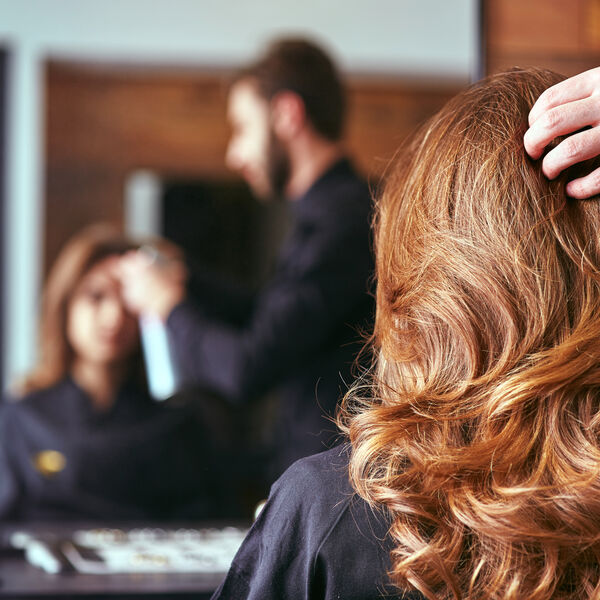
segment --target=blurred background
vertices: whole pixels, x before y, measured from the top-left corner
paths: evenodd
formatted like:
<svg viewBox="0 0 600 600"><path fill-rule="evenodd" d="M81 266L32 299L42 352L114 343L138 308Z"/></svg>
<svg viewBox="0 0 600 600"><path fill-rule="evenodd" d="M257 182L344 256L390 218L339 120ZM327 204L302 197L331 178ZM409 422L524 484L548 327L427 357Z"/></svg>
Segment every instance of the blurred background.
<svg viewBox="0 0 600 600"><path fill-rule="evenodd" d="M375 188L398 144L461 87L489 72L515 65L549 66L567 75L600 64L600 0L376 0L372 2L353 0L305 1L267 0L210 2L206 0L123 0L114 3L73 0L0 0L0 208L2 236L1 315L3 387L35 363L39 292L47 269L65 240L83 226L98 221L110 221L132 233L161 233L175 240L200 259L258 285L281 230L279 208L256 205L239 179L224 168L224 153L229 133L225 117L226 81L232 69L251 60L268 40L279 35L297 34L312 37L331 52L348 81L350 107L347 140L356 162Z"/></svg>

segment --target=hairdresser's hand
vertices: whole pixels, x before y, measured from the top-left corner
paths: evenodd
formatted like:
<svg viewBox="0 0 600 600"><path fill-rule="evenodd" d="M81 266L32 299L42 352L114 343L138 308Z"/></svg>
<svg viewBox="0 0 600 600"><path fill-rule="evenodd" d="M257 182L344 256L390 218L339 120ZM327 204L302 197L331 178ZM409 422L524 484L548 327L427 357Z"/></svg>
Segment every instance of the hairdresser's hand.
<svg viewBox="0 0 600 600"><path fill-rule="evenodd" d="M124 300L129 309L136 314L152 314L165 320L171 311L185 296L186 290L185 286L187 273L184 265L178 261L169 261L164 264L156 263L149 255L142 251L134 251L128 253L120 259L117 269L117 273L121 282Z"/></svg>
<svg viewBox="0 0 600 600"><path fill-rule="evenodd" d="M540 95L529 115L529 128L524 137L525 149L533 159L538 159L543 153L544 149L555 137L575 132L587 126L591 128L569 136L543 158L542 169L547 178L553 179L566 168L574 164L600 155L600 67L592 69L570 78L553 86ZM575 198L582 199L600 193L600 168L584 176L569 182L566 189L567 194Z"/></svg>

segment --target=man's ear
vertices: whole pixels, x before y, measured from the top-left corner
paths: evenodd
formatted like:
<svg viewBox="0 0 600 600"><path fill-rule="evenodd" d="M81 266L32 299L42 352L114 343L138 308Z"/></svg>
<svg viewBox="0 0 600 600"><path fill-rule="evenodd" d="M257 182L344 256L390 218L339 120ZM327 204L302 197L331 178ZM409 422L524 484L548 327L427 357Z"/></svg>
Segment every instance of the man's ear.
<svg viewBox="0 0 600 600"><path fill-rule="evenodd" d="M271 116L273 129L276 135L282 140L286 141L294 138L304 126L306 121L306 114L304 102L299 95L294 92L285 90L278 93L271 99Z"/></svg>

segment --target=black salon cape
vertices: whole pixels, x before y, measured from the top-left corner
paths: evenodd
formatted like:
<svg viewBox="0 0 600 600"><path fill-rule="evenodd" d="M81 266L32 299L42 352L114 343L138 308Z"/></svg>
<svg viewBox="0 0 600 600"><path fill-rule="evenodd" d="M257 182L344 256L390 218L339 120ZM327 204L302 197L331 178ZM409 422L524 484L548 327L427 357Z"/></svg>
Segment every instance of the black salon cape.
<svg viewBox="0 0 600 600"><path fill-rule="evenodd" d="M0 411L0 520L100 519L104 520L195 519L211 516L210 498L216 487L209 468L212 458L204 446L202 428L184 408L171 409L155 403L135 386L128 384L121 389L112 408L104 413L95 410L89 397L72 379L67 378L53 387L31 393L17 401L5 400ZM39 452L57 451L65 458L64 468L55 474L44 473L39 468Z"/></svg>
<svg viewBox="0 0 600 600"><path fill-rule="evenodd" d="M331 447L336 428L323 415L333 415L337 402L351 380L351 366L362 343L361 334L369 328L373 310L373 298L368 292L373 269L370 241L370 194L367 184L358 177L347 159L334 164L302 197L290 202L293 220L291 230L282 247L273 277L254 300L249 319L240 329L210 317L206 312L186 302L177 306L168 317L167 324L182 374L187 381L216 393L236 404L241 405L267 392L275 392L280 400L279 415L273 428L276 437L273 443L278 464L273 468L273 476L279 476L294 460Z"/></svg>
<svg viewBox="0 0 600 600"><path fill-rule="evenodd" d="M273 600L277 599L312 600L373 600L377 598L404 598L408 600L422 600L417 593L403 595L395 590L387 580L390 545L387 535L388 524L382 515L373 511L364 501L354 494L348 479L348 450L345 445L298 461L273 485L269 499L236 556L227 577L211 600Z"/></svg>

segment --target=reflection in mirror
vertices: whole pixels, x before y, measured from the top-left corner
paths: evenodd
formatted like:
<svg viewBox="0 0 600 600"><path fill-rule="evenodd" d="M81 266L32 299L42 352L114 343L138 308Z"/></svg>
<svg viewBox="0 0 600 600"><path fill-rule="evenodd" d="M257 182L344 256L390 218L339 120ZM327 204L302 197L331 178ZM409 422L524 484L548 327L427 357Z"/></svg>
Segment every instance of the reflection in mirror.
<svg viewBox="0 0 600 600"><path fill-rule="evenodd" d="M201 129L198 125L196 95L185 91L179 97L178 82L186 78L184 70L225 71L247 60L266 40L282 33L295 32L321 40L333 51L345 74L376 74L383 79L426 78L436 87L441 80L466 80L479 71L479 0L412 0L393 2L374 12L372 5L332 0L325 9L315 0L310 0L274 10L271 0L261 0L241 9L235 0L226 0L207 12L203 3L186 3L174 12L170 2L158 0L150 12L142 0L107 6L83 5L76 0L66 0L59 6L39 5L34 21L22 4L9 7L0 18L0 38L10 40L13 47L8 95L11 123L7 138L11 168L6 184L10 201L6 226L7 266L5 332L4 346L12 348L3 365L6 384L32 367L36 357L35 328L37 301L44 276L65 240L82 226L101 219L120 223L123 214L112 205L121 203L124 179L131 170L146 168L194 178L201 169L222 169L224 148L221 141L212 149L203 147L203 138L225 139L223 115L208 108ZM142 99L123 112L102 69L93 68L105 64L117 80L135 80ZM354 147L382 165L404 132L393 123L386 131L393 140L383 151L364 137ZM92 88L81 87L53 67L58 63L88 65L97 76ZM171 72L170 83L161 93L141 75L154 67ZM128 130L147 150L138 157L115 131L121 127ZM162 147L144 128L162 122L171 142ZM100 100L100 112L73 110L73 105ZM374 106L370 118L396 113ZM93 124L99 119L107 134L97 137ZM59 214L71 223L63 228L51 218ZM198 91L205 99L216 91L209 86ZM185 141L185 130L194 132L195 145ZM177 110L183 126L169 125ZM70 146L72 154L62 152L56 142ZM160 158L177 156L176 166ZM99 34L97 22L110 24ZM21 266L18 272L10 264L18 259ZM130 93L122 86L121 101ZM102 155L112 155L112 160L104 161ZM64 114L56 108L68 107ZM181 151L173 153L179 143Z"/></svg>
<svg viewBox="0 0 600 600"><path fill-rule="evenodd" d="M352 18L344 24L329 20L321 5L305 2L280 23L269 1L252 3L255 18L231 22L226 2L209 15L179 15L163 2L150 15L145 5L128 16L129 6L105 7L102 18L112 13L115 29L98 38L94 9L84 17L80 3L73 3L54 34L43 28L55 15L39 15L36 27L11 15L17 38L28 51L15 62L15 105L28 107L32 114L18 113L9 143L27 146L29 152L17 152L10 192L12 256L40 255L40 263L25 266L22 277L8 281L10 331L5 346L14 349L4 369L10 379L32 370L41 359L34 336L22 328L37 320L37 298L42 279L52 288L53 265L62 261L66 241L96 222L108 222L125 234L120 243L124 249L137 247L139 237L160 235L181 248L187 260L189 297L204 297L206 310L216 319L226 312L234 328L248 315L234 314L221 302L207 302L203 282L208 270L254 292L267 280L289 226L288 205L258 203L241 179L225 169L224 156L230 132L226 117L227 83L234 68L272 37L291 27L319 39L339 58L348 87L349 111L345 138L356 167L375 191L385 173L385 166L402 140L467 82L477 67L477 0L445 1L389 3L384 20L371 9L333 1L331 9ZM66 496L44 506L23 500L15 484L4 514L13 518L161 519L248 516L267 490L252 486L246 476L243 490L222 479L225 472L234 480L240 430L259 447L269 444L268 432L277 415L277 397L268 394L250 411L241 411L202 391L201 402L157 405L149 397L145 377L141 376L140 338L111 274L111 253L72 274L71 287L63 289L65 326L76 319L80 332L90 329L90 340L53 338L55 347L65 347L63 370L46 374L22 391L26 400L6 405L21 436L14 440L15 462L37 486L31 497L48 498L59 483ZM102 364L114 379L108 389L94 387L99 360L79 360L95 342L108 347L117 340L124 354ZM117 333L95 332L90 315L99 314L99 304L108 307L106 314L121 315ZM132 35L126 18L141 14L149 21L138 37ZM226 48L222 28L209 21L221 18L228 28ZM35 412L44 416L34 427L29 420ZM31 186L41 189L39 205ZM248 23L259 23L251 32Z"/></svg>

